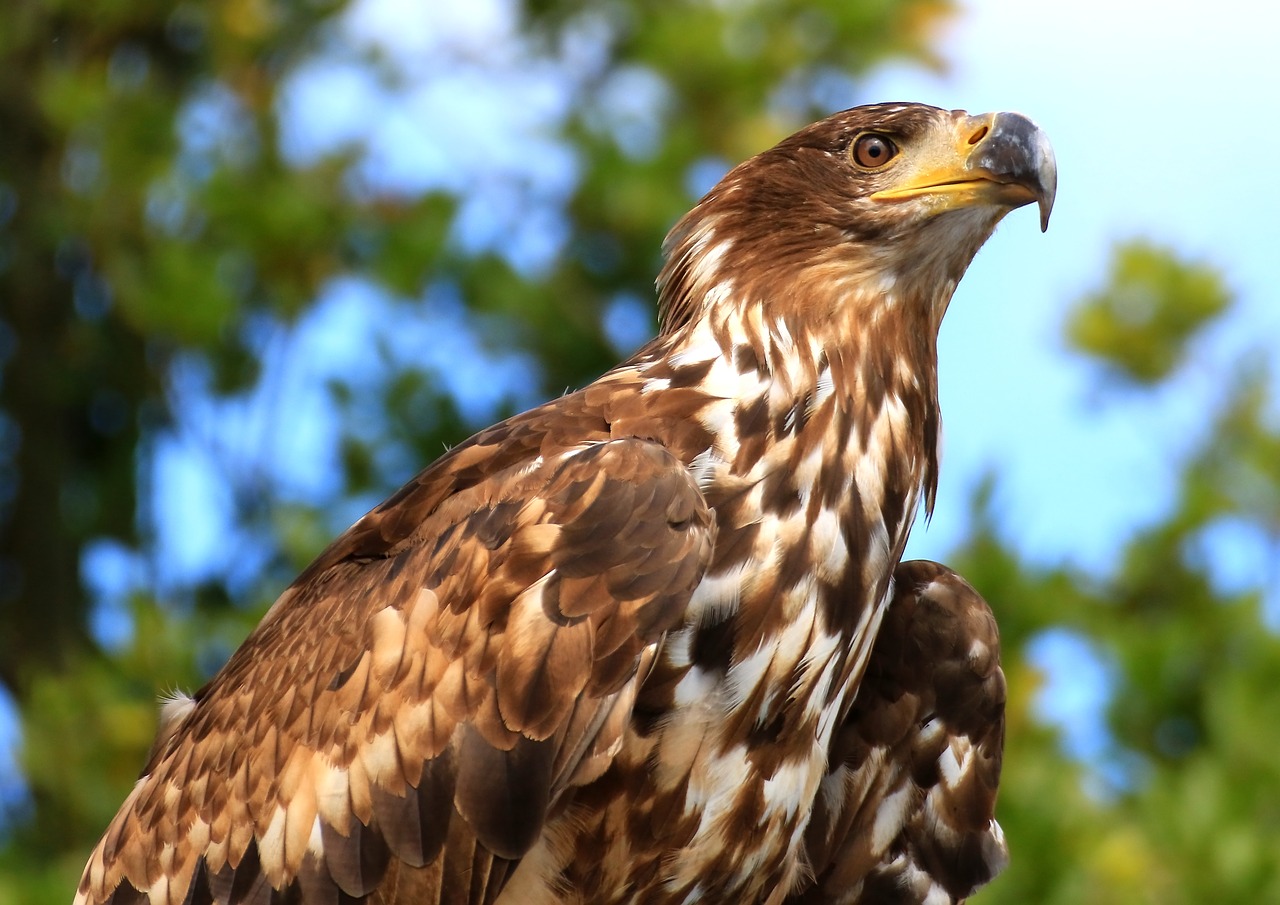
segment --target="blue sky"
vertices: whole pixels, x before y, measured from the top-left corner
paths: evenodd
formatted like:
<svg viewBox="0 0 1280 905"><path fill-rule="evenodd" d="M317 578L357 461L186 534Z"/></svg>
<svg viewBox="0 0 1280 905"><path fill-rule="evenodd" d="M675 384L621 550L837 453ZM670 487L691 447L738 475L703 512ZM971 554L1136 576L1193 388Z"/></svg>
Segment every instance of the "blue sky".
<svg viewBox="0 0 1280 905"><path fill-rule="evenodd" d="M981 252L956 294L940 338L940 379L946 428L942 482L936 516L926 530L919 524L908 554L942 557L964 528L965 499L978 475L990 467L999 478L996 507L1004 533L1040 563L1071 562L1106 570L1128 535L1164 512L1179 463L1207 427L1231 363L1248 348L1273 349L1280 332L1280 299L1275 288L1277 183L1268 170L1280 140L1280 119L1275 114L1277 9L1259 4L1126 3L1080 0L1068 5L972 1L942 42L949 70L940 77L902 66L881 70L865 86L863 100L912 99L973 110L1017 109L1035 118L1053 139L1059 167L1059 193L1049 233L1036 232L1033 211L1014 212ZM1198 344L1176 381L1156 395L1099 394L1099 373L1064 348L1061 328L1069 305L1101 282L1113 242L1143 237L1220 268L1240 300L1235 314ZM1106 667L1081 640L1064 632L1042 637L1031 651L1048 677L1041 710L1069 730L1068 746L1091 760L1106 746L1099 709L1106 696ZM1258 538L1223 532L1209 545L1215 571L1224 586L1268 587L1273 553ZM1272 591L1270 618L1277 622L1277 601Z"/></svg>
<svg viewBox="0 0 1280 905"><path fill-rule="evenodd" d="M965 491L981 467L993 465L1000 477L999 508L1009 534L1040 561L1070 560L1105 567L1124 535L1162 511L1179 457L1205 428L1227 364L1244 348L1280 334L1280 312L1274 287L1275 217L1280 185L1267 171L1280 139L1280 121L1263 86L1276 85L1276 10L1257 4L1126 3L1016 4L979 0L956 24L942 45L951 70L941 79L901 67L879 72L866 88L868 97L899 96L972 109L1018 109L1037 119L1054 141L1060 171L1059 199L1048 234L1036 233L1033 212L1014 213L980 255L958 292L943 329L940 350L947 444L940 513L916 546L950 545ZM1101 281L1110 244L1138 235L1220 267L1241 299L1237 315L1198 346L1175 387L1157 397L1102 398L1097 391L1097 373L1062 348L1060 330L1067 306ZM1223 567L1247 573L1255 564L1236 562Z"/></svg>

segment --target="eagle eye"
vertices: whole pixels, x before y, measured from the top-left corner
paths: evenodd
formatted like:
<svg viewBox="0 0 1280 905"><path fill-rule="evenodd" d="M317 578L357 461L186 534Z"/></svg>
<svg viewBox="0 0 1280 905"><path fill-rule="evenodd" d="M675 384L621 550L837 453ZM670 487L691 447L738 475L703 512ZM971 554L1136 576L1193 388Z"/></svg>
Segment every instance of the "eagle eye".
<svg viewBox="0 0 1280 905"><path fill-rule="evenodd" d="M898 149L894 142L886 136L876 133L863 133L856 138L852 146L851 155L855 164L866 169L876 169L885 165L898 154Z"/></svg>

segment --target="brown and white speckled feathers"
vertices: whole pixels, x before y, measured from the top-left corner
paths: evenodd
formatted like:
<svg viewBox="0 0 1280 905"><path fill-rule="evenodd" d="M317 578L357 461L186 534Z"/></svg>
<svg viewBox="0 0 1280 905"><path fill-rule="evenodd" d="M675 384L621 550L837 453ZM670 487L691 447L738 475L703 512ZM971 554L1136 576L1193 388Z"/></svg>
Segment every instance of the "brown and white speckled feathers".
<svg viewBox="0 0 1280 905"><path fill-rule="evenodd" d="M89 860L78 894L83 905L301 902L394 905L589 905L704 902L776 904L804 888L813 862L824 890L832 869L814 855L812 813L834 826L829 757L864 700L854 698L889 609L890 638L900 633L890 585L920 499L931 501L937 473L936 337L941 317L967 264L1005 212L1033 200L1052 202L1052 153L1028 119L897 104L851 109L814 125L735 169L672 230L659 286L662 329L654 341L588 387L483 431L452 450L336 540L281 597L231 661L192 701L175 703L143 775ZM949 849L949 836L931 844L924 806L892 833L912 864ZM868 162L858 150L869 133L893 151ZM832 831L823 851L842 853L855 844Z"/></svg>
<svg viewBox="0 0 1280 905"><path fill-rule="evenodd" d="M342 559L287 592L218 676L201 692L152 760L88 865L81 891L86 901L146 901L166 903L193 901L266 902L273 888L315 902L364 897L380 885L390 860L439 868L420 880L444 888L471 883L480 895L440 901L489 901L485 878L528 850L563 790L592 779L619 741L638 677L663 632L678 622L711 553L711 515L692 480L670 453L649 441L622 439L566 449L538 462L502 469L453 491L411 535L372 561ZM467 457L464 450L445 463L454 477Z"/></svg>
<svg viewBox="0 0 1280 905"><path fill-rule="evenodd" d="M903 562L895 572L895 592L852 708L834 737L830 764L805 841L815 881L792 901L833 905L942 905L959 902L1004 869L1009 856L994 811L1002 760L1006 692L995 619L983 598L957 574L933 562Z"/></svg>

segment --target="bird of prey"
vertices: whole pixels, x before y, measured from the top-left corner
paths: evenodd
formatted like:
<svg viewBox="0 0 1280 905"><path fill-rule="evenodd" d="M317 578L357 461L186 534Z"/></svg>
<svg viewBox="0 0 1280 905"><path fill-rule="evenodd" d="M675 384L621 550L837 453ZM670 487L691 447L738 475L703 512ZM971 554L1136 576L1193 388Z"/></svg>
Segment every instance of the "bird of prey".
<svg viewBox="0 0 1280 905"><path fill-rule="evenodd" d="M957 902L998 871L1007 855L993 812L1003 740L1004 683L994 622L985 603L962 579L937 564L899 561L918 505L932 508L938 474L937 330L968 263L1007 212L1034 201L1047 225L1057 176L1049 141L1028 118L897 103L852 108L810 126L730 171L670 232L657 285L661 329L654 340L590 385L484 430L449 451L339 537L288 587L224 668L193 696L170 701L144 772L89 859L77 903L382 905Z"/></svg>

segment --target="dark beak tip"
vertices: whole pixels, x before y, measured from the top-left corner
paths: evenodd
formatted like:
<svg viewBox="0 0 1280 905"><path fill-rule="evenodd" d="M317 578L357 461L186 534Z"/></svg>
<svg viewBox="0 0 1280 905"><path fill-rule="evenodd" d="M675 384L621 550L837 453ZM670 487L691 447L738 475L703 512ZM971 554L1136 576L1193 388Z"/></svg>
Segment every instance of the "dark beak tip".
<svg viewBox="0 0 1280 905"><path fill-rule="evenodd" d="M1056 196L1057 184L1057 173L1056 158L1052 147L1046 135L1036 127L1036 139L1034 154L1034 162L1038 187L1038 203L1042 233L1047 231Z"/></svg>
<svg viewBox="0 0 1280 905"><path fill-rule="evenodd" d="M1044 132L1033 121L1021 114L1013 113L999 113L994 116L991 130L981 144L977 165L1027 186L1034 194L1038 203L1042 233L1047 229L1057 190L1057 172L1055 155L1052 146Z"/></svg>

